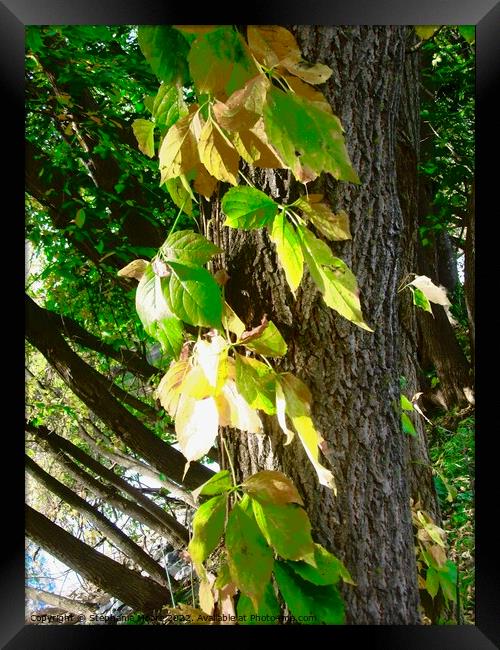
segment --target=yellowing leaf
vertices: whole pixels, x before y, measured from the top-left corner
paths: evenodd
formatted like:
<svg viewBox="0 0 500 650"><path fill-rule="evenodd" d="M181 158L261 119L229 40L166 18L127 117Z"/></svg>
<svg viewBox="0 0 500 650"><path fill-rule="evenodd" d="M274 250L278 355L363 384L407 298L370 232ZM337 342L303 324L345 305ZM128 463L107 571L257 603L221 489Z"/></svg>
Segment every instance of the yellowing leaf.
<svg viewBox="0 0 500 650"><path fill-rule="evenodd" d="M213 111L220 126L231 131L238 131L251 128L257 121L262 113L264 103L267 90L270 84L269 79L260 73L248 81L243 88L235 91L229 98L226 103L220 102L216 102L213 107Z"/></svg>
<svg viewBox="0 0 500 650"><path fill-rule="evenodd" d="M155 393L156 398L159 399L163 407L172 418L175 418L183 382L191 367L188 361L184 360L179 360L172 363L169 369L160 382Z"/></svg>
<svg viewBox="0 0 500 650"><path fill-rule="evenodd" d="M337 490L334 477L331 471L326 469L319 461L319 447L324 441L315 428L312 419L308 416L291 417L293 425L299 436L306 452L317 473L320 484L332 489L336 496Z"/></svg>
<svg viewBox="0 0 500 650"><path fill-rule="evenodd" d="M204 165L200 163L196 169L196 176L194 182L194 188L196 191L207 199L210 199L218 183L217 179L212 176L207 170Z"/></svg>
<svg viewBox="0 0 500 650"><path fill-rule="evenodd" d="M277 418L280 426L282 430L286 436L285 446L291 443L292 439L293 441L294 434L293 430L289 429L287 425L286 418L286 402L282 387L280 383L276 381L276 404Z"/></svg>
<svg viewBox="0 0 500 650"><path fill-rule="evenodd" d="M195 167L199 161L197 146L193 123L195 119L199 121L197 114L198 106L194 105L190 107L190 113L183 117L170 128L165 137L161 145L159 153L159 158L161 177L161 183L186 173Z"/></svg>
<svg viewBox="0 0 500 650"><path fill-rule="evenodd" d="M450 302L446 293L446 289L442 286L436 286L429 277L422 275L416 277L410 284L421 291L429 301L443 306L444 307L450 307Z"/></svg>
<svg viewBox="0 0 500 650"><path fill-rule="evenodd" d="M214 398L210 397L200 400L195 399L185 394L181 394L175 418L175 429L180 449L189 462L200 458L207 454L214 444L218 433L219 418L217 406Z"/></svg>
<svg viewBox="0 0 500 650"><path fill-rule="evenodd" d="M349 224L349 218L346 212L342 210L335 214L326 203L320 202L310 202L306 197L302 197L299 201L298 206L303 212L306 217L320 232L331 240L340 241L352 239Z"/></svg>
<svg viewBox="0 0 500 650"><path fill-rule="evenodd" d="M262 423L256 411L252 409L238 391L234 380L228 380L222 389L221 393L216 397L217 405L219 410L220 426L229 426L251 433L261 433L262 429Z"/></svg>
<svg viewBox="0 0 500 650"><path fill-rule="evenodd" d="M216 124L212 120L208 120L202 129L198 146L199 156L201 161L212 176L221 181L228 182L236 186L238 182L238 170L239 156L238 152Z"/></svg>
<svg viewBox="0 0 500 650"><path fill-rule="evenodd" d="M123 268L118 271L117 275L121 277L129 277L141 280L145 270L149 263L145 260L141 259L138 259L131 262Z"/></svg>
<svg viewBox="0 0 500 650"><path fill-rule="evenodd" d="M312 64L303 60L298 61L286 59L282 63L284 68L304 81L313 84L320 84L329 79L333 71L327 66L318 62L319 63Z"/></svg>
<svg viewBox="0 0 500 650"><path fill-rule="evenodd" d="M245 346L249 349L265 356L279 357L285 355L287 351L287 344L278 330L272 321L269 321L266 328L264 330L259 336L249 341L244 342Z"/></svg>
<svg viewBox="0 0 500 650"><path fill-rule="evenodd" d="M286 402L286 408L287 414L291 417L296 416L309 415L312 402L312 395L307 385L297 377L291 373L284 373L279 376L278 382L282 388Z"/></svg>
<svg viewBox="0 0 500 650"><path fill-rule="evenodd" d="M248 163L260 168L286 168L287 166L280 158L275 148L271 145L265 132L263 120L260 118L251 129L243 130L236 132L230 134L231 139L240 156Z"/></svg>
<svg viewBox="0 0 500 650"><path fill-rule="evenodd" d="M236 383L237 389L251 407L257 409L261 409L266 413L271 415L275 413L275 372L263 363L255 359L236 354Z"/></svg>
<svg viewBox="0 0 500 650"><path fill-rule="evenodd" d="M420 25L415 27L415 30L419 38L423 40L429 40L440 27L437 25Z"/></svg>
<svg viewBox="0 0 500 650"><path fill-rule="evenodd" d="M220 336L216 335L211 338L210 342L200 339L196 344L194 350L194 358L196 362L202 370L207 380L213 391L213 395L219 394L222 387L226 380L228 372L227 369L227 357L228 343Z"/></svg>
<svg viewBox="0 0 500 650"><path fill-rule="evenodd" d="M223 306L222 323L224 328L235 334L239 339L246 329L245 325L237 315L232 309L226 301Z"/></svg>
<svg viewBox="0 0 500 650"><path fill-rule="evenodd" d="M198 596L199 598L200 607L206 614L211 615L213 612L215 604L214 596L212 590L212 585L215 580L215 576L207 571L206 578L200 580Z"/></svg>
<svg viewBox="0 0 500 650"><path fill-rule="evenodd" d="M247 36L250 49L258 61L268 68L272 68L277 66L286 59L290 61L299 61L301 58L301 53L294 36L290 31L282 27L274 25L268 26L249 26L247 30Z"/></svg>
<svg viewBox="0 0 500 650"><path fill-rule="evenodd" d="M243 482L243 489L252 497L262 501L269 501L276 504L296 503L300 505L304 505L301 497L292 481L281 472L273 470L263 470L251 476Z"/></svg>
<svg viewBox="0 0 500 650"><path fill-rule="evenodd" d="M303 275L303 255L299 240L294 227L288 222L282 210L275 217L273 221L270 237L276 247L277 255L284 272L288 284L291 290L294 295L300 283Z"/></svg>
<svg viewBox="0 0 500 650"><path fill-rule="evenodd" d="M286 75L282 75L291 89L296 93L314 104L318 108L333 115L331 106L326 98L322 93L300 79L294 76Z"/></svg>
<svg viewBox="0 0 500 650"><path fill-rule="evenodd" d="M132 124L133 131L138 143L139 150L150 158L153 157L155 152L154 147L154 125L150 120L140 119L135 119Z"/></svg>

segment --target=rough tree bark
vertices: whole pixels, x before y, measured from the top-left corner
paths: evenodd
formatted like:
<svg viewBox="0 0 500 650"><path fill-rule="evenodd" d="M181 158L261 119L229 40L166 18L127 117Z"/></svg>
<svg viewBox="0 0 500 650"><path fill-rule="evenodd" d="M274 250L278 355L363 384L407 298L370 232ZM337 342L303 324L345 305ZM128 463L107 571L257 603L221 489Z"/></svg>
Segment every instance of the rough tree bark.
<svg viewBox="0 0 500 650"><path fill-rule="evenodd" d="M114 595L125 603L142 612L147 613L171 603L170 591L153 580L142 576L138 573L101 554L79 540L34 509L26 504L25 509L25 528L27 536L65 564L97 586Z"/></svg>
<svg viewBox="0 0 500 650"><path fill-rule="evenodd" d="M225 248L223 262L231 277L225 291L229 302L247 325L256 325L264 312L276 323L288 343L288 353L280 368L291 370L307 383L316 399L312 410L315 424L332 449L329 456L338 485L338 497L319 485L298 440L283 448L283 437L274 422L266 421L266 437L235 433L230 439L239 477L267 468L281 469L293 479L303 496L316 540L340 556L353 574L357 586L344 589L348 624L418 624L418 597L410 507L410 484L407 465L408 453L400 425L399 392L401 333L397 305L397 291L404 252L400 243L403 221L396 180L396 126L404 83L418 84L417 77L404 82L404 61L410 55L406 46L409 30L405 27L303 27L293 28L307 60L324 62L333 68L333 75L325 85L326 94L344 127L347 146L362 183L357 186L326 179L322 187L334 209L345 209L351 217L353 242L334 244L333 249L357 274L365 316L375 333L364 332L327 308L309 278L305 279L295 301L286 285L267 234L258 232L243 233L222 227L217 201L213 204L214 236ZM293 197L296 189L283 172L251 172L257 185L283 202Z"/></svg>

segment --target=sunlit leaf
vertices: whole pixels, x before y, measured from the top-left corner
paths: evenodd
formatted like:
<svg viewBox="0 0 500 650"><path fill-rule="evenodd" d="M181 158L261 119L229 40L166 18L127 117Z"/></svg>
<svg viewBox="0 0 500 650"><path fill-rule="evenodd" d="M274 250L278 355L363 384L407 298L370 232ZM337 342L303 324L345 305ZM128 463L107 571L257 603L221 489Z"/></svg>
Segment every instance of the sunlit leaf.
<svg viewBox="0 0 500 650"><path fill-rule="evenodd" d="M158 79L168 83L178 81L182 83L187 81L189 77L188 73L187 56L189 49L189 45L181 33L169 25L161 25L147 26L141 25L138 30L138 39L139 45L145 57Z"/></svg>
<svg viewBox="0 0 500 650"><path fill-rule="evenodd" d="M224 493L207 501L198 508L194 516L192 524L193 528L193 537L188 547L188 551L195 566L201 565L215 548L223 534L224 528L226 509L226 501L227 497Z"/></svg>
<svg viewBox="0 0 500 650"><path fill-rule="evenodd" d="M200 495L209 496L226 493L228 491L232 488L232 482L229 470L221 470L213 476L206 482L198 488L192 492L194 498L198 499Z"/></svg>
<svg viewBox="0 0 500 650"><path fill-rule="evenodd" d="M180 119L188 113L188 109L183 97L182 86L175 84L170 84L162 83L159 88L152 107L152 115L158 128L163 129L168 129Z"/></svg>
<svg viewBox="0 0 500 650"><path fill-rule="evenodd" d="M300 505L304 505L302 500L295 486L290 479L281 472L273 470L263 470L251 476L244 481L243 486L244 490L252 497L262 502L268 501L275 504L281 505L291 503L295 503Z"/></svg>
<svg viewBox="0 0 500 650"><path fill-rule="evenodd" d="M163 407L171 417L175 418L184 380L191 368L190 363L186 360L177 360L171 364L169 369L160 382L155 394L160 401Z"/></svg>
<svg viewBox="0 0 500 650"><path fill-rule="evenodd" d="M281 613L279 604L277 599L271 581L266 586L258 608L254 607L251 600L244 594L240 595L237 606L237 615L242 619L240 624L247 625L271 625L276 624Z"/></svg>
<svg viewBox="0 0 500 650"><path fill-rule="evenodd" d="M201 609L208 615L212 615L215 605L215 601L210 580L204 577L200 581L199 586L198 597ZM213 575L207 573L206 575L211 576L213 582Z"/></svg>
<svg viewBox="0 0 500 650"><path fill-rule="evenodd" d="M458 30L461 35L469 44L473 44L475 41L475 35L476 29L474 25L459 25Z"/></svg>
<svg viewBox="0 0 500 650"><path fill-rule="evenodd" d="M407 414L403 412L402 414L401 412L401 421L404 434L405 433L413 436L417 436L417 433L411 420Z"/></svg>
<svg viewBox="0 0 500 650"><path fill-rule="evenodd" d="M191 230L181 230L170 234L162 246L162 251L168 260L176 260L188 262L197 265L202 265L209 261L214 255L221 252L221 249L208 240L203 236Z"/></svg>
<svg viewBox="0 0 500 650"><path fill-rule="evenodd" d="M401 394L400 397L401 408L404 410L409 411L413 411L415 410L412 403L405 395Z"/></svg>
<svg viewBox="0 0 500 650"><path fill-rule="evenodd" d="M253 408L262 410L266 413L272 415L276 412L275 405L275 372L265 364L255 359L236 354L236 385L238 390L249 405Z"/></svg>
<svg viewBox="0 0 500 650"><path fill-rule="evenodd" d="M223 387L221 392L216 398L217 404L219 411L220 426L229 426L251 433L260 433L262 430L262 423L255 409L249 406L245 399L237 390L236 383L232 380L228 380Z"/></svg>
<svg viewBox="0 0 500 650"><path fill-rule="evenodd" d="M270 222L278 211L278 206L274 200L259 190L252 187L236 187L228 190L223 197L221 206L226 218L224 225L245 230L260 228Z"/></svg>
<svg viewBox="0 0 500 650"><path fill-rule="evenodd" d="M224 302L223 308L222 321L223 327L233 333L234 333L239 339L245 330L245 325L233 310L227 302Z"/></svg>
<svg viewBox="0 0 500 650"><path fill-rule="evenodd" d="M316 567L303 561L293 562L286 562L287 566L290 568L302 578L319 586L323 586L331 584L335 584L341 580L350 584L355 584L349 572L341 561L319 544L314 544L314 555Z"/></svg>
<svg viewBox="0 0 500 650"><path fill-rule="evenodd" d="M214 103L213 111L220 126L231 131L239 131L251 128L257 121L262 114L266 93L270 83L265 75L259 74L248 81L243 88L236 90L225 103L221 102Z"/></svg>
<svg viewBox="0 0 500 650"><path fill-rule="evenodd" d="M204 374L213 392L213 396L219 394L228 377L228 344L225 339L218 335L212 336L210 342L202 339L198 340L194 348L193 355L196 362Z"/></svg>
<svg viewBox="0 0 500 650"><path fill-rule="evenodd" d="M282 430L285 434L286 438L284 445L290 444L294 437L294 433L293 430L289 429L286 420L286 402L282 387L280 383L276 381L276 409L278 422Z"/></svg>
<svg viewBox="0 0 500 650"><path fill-rule="evenodd" d="M311 534L311 526L306 513L300 506L293 503L279 504L252 499L252 505L255 517L260 529L267 541L282 558L295 560L304 559L308 561L313 561L314 551L314 546Z"/></svg>
<svg viewBox="0 0 500 650"><path fill-rule="evenodd" d="M266 586L270 579L274 562L272 549L268 545L255 520L249 498L246 494L241 501L235 504L229 516L226 531L225 539L228 562L232 579L243 594L250 598L255 609L259 608Z"/></svg>
<svg viewBox="0 0 500 650"><path fill-rule="evenodd" d="M133 131L138 143L139 150L150 158L154 156L155 152L154 143L154 124L150 120L142 119L135 119L132 124Z"/></svg>
<svg viewBox="0 0 500 650"><path fill-rule="evenodd" d="M249 349L265 356L277 357L284 356L287 351L287 344L278 330L272 321L269 321L264 331L257 337L249 341L245 341L245 346Z"/></svg>
<svg viewBox="0 0 500 650"><path fill-rule="evenodd" d="M117 272L117 275L121 277L129 277L134 278L140 281L145 271L149 264L146 260L138 259L131 262Z"/></svg>
<svg viewBox="0 0 500 650"><path fill-rule="evenodd" d="M410 289L412 292L413 304L423 310L432 314L432 308L429 301L423 292L419 289L410 285Z"/></svg>
<svg viewBox="0 0 500 650"><path fill-rule="evenodd" d="M264 123L261 117L253 126L252 128L230 133L230 137L235 147L242 158L248 163L260 168L286 168L287 166L280 158L276 150L270 142L264 128Z"/></svg>
<svg viewBox="0 0 500 650"><path fill-rule="evenodd" d="M175 419L175 429L178 443L181 451L188 461L198 460L208 453L216 441L218 431L219 419L217 406L214 397L209 397L201 400L182 393L179 401Z"/></svg>
<svg viewBox="0 0 500 650"><path fill-rule="evenodd" d="M171 261L168 264L172 271L168 279L166 294L171 311L180 319L192 325L220 328L222 305L220 289L211 275L206 269L184 262L182 263Z"/></svg>
<svg viewBox="0 0 500 650"><path fill-rule="evenodd" d="M447 307L451 305L446 293L446 289L442 286L436 286L429 277L422 275L416 277L409 285L415 287L422 292L429 301Z"/></svg>
<svg viewBox="0 0 500 650"><path fill-rule="evenodd" d="M310 168L314 173L330 172L336 179L359 183L359 179L351 164L344 140L341 124L337 117L324 111L295 93L290 92L286 93L273 86L268 91L263 113L266 132L270 140L276 148L280 156L299 181L304 167Z"/></svg>
<svg viewBox="0 0 500 650"><path fill-rule="evenodd" d="M271 239L275 245L278 258L285 274L285 277L292 293L295 293L301 281L303 273L303 255L299 240L294 227L287 220L284 213L281 210L274 218L270 235Z"/></svg>
<svg viewBox="0 0 500 650"><path fill-rule="evenodd" d="M274 567L274 574L281 593L293 616L300 620L304 624L313 624L324 623L334 625L345 623L344 603L336 587L332 585L326 586L316 586L298 576L285 562L276 561Z"/></svg>

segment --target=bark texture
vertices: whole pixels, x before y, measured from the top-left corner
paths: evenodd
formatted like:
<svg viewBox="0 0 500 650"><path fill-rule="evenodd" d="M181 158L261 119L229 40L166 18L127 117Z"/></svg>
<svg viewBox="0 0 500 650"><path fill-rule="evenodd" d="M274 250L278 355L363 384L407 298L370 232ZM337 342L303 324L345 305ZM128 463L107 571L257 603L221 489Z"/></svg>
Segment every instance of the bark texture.
<svg viewBox="0 0 500 650"><path fill-rule="evenodd" d="M97 586L117 597L125 603L142 612L147 613L171 603L170 594L168 590L149 578L143 576L96 551L86 544L77 539L30 506L25 505L25 527L27 536L65 564Z"/></svg>
<svg viewBox="0 0 500 650"><path fill-rule="evenodd" d="M396 161L396 125L401 103L408 32L406 27L301 27L294 29L306 59L325 63L334 69L324 89L345 130L347 146L362 183L357 186L328 179L310 186L309 191L324 190L334 209L345 209L351 217L352 242L332 244L332 249L352 268L358 279L364 313L374 333L361 330L328 309L308 276L304 279L295 301L287 287L266 233L244 233L218 227L217 203L213 213L216 237L225 250L224 263L231 277L225 291L229 302L248 326L257 324L264 312L274 321L288 342L288 353L280 367L292 370L309 386L315 398L312 418L330 447L329 457L338 485L338 497L320 485L297 439L286 448L274 422L266 421L266 436L233 434L233 450L240 477L265 468L281 469L293 479L303 496L316 540L339 555L352 573L358 586L344 588L348 624L418 624L418 598L410 508L410 483L407 469L408 451L400 427L399 392L401 335L397 304L397 287L401 272L403 216L398 195ZM253 172L254 182L282 202L294 198L296 190L287 173Z"/></svg>

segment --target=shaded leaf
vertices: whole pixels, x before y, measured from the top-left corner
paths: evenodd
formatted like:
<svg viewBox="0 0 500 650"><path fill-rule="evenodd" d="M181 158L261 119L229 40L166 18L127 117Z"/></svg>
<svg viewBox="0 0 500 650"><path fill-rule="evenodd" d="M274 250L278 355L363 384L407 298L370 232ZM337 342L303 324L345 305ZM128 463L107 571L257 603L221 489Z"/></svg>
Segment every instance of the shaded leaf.
<svg viewBox="0 0 500 650"><path fill-rule="evenodd" d="M426 574L425 587L427 591L433 599L436 596L439 589L439 584L440 584L438 571L432 567L428 567Z"/></svg>
<svg viewBox="0 0 500 650"><path fill-rule="evenodd" d="M352 239L350 231L349 218L345 211L340 210L335 214L325 202L310 202L307 197L301 197L298 203L298 207L302 210L307 219L325 236L331 240L336 241L342 241Z"/></svg>
<svg viewBox="0 0 500 650"><path fill-rule="evenodd" d="M278 211L278 206L274 200L259 190L252 187L236 187L228 190L222 200L221 206L226 218L224 225L245 230L260 228L270 222Z"/></svg>
<svg viewBox="0 0 500 650"><path fill-rule="evenodd" d="M266 586L270 579L274 562L273 553L262 534L256 522L250 503L250 498L246 494L241 501L235 504L228 518L225 539L228 563L232 579L241 592L249 598L255 608L259 608Z"/></svg>
<svg viewBox="0 0 500 650"><path fill-rule="evenodd" d="M211 197L218 183L217 179L212 176L207 170L204 165L200 163L196 168L196 174L194 182L194 190L203 196L208 199Z"/></svg>
<svg viewBox="0 0 500 650"><path fill-rule="evenodd" d="M275 217L273 221L270 237L275 245L279 261L283 269L288 284L291 290L294 295L300 283L303 275L303 263L304 259L299 239L293 225L288 222L283 211L280 211Z"/></svg>
<svg viewBox="0 0 500 650"><path fill-rule="evenodd" d="M198 508L194 516L192 524L193 528L193 537L188 547L188 551L194 564L198 571L199 567L216 547L224 531L224 527L226 510L226 495L222 494L215 497L207 501Z"/></svg>
<svg viewBox="0 0 500 650"><path fill-rule="evenodd" d="M187 183L183 174L181 176L174 178L170 178L165 181L165 186L172 200L176 206L190 216L193 216L193 209L192 192L185 188Z"/></svg>
<svg viewBox="0 0 500 650"><path fill-rule="evenodd" d="M275 504L281 505L289 503L295 503L300 505L304 505L302 500L295 486L290 479L281 472L273 470L263 470L251 476L244 481L243 486L244 490L252 497L262 502L268 501Z"/></svg>
<svg viewBox="0 0 500 650"><path fill-rule="evenodd" d="M190 113L183 117L172 126L167 133L160 147L159 154L159 160L161 176L161 184L165 181L179 176L186 173L197 166L199 162L197 143L195 132L197 128L195 121L199 122L199 117L196 112L198 107L194 105L190 107Z"/></svg>
<svg viewBox="0 0 500 650"><path fill-rule="evenodd" d="M262 114L263 107L267 90L270 86L270 82L265 75L258 74L247 82L244 87L235 91L225 103L216 101L213 107L214 114L220 126L231 131L238 131L251 128L257 121Z"/></svg>
<svg viewBox="0 0 500 650"><path fill-rule="evenodd" d="M475 33L476 29L474 25L459 25L458 30L461 35L469 44L473 44L475 41Z"/></svg>
<svg viewBox="0 0 500 650"><path fill-rule="evenodd" d="M420 25L415 27L415 30L418 36L421 40L427 40L431 38L440 27L437 25Z"/></svg>
<svg viewBox="0 0 500 650"><path fill-rule="evenodd" d="M157 126L161 129L168 129L180 119L188 113L188 109L183 97L182 86L175 84L170 84L162 83L159 88L157 94L154 99L152 107L152 115Z"/></svg>
<svg viewBox="0 0 500 650"><path fill-rule="evenodd" d="M457 568L455 564L449 560L447 560L444 566L439 569L439 582L446 601L456 602L457 596L456 589L457 581Z"/></svg>
<svg viewBox="0 0 500 650"><path fill-rule="evenodd" d="M311 534L311 525L306 513L300 506L293 503L280 504L252 499L252 506L255 517L260 529L267 541L282 558L286 559L314 561L314 546Z"/></svg>
<svg viewBox="0 0 500 650"><path fill-rule="evenodd" d="M201 486L192 492L195 499L198 499L200 495L208 496L222 494L228 491L232 488L232 479L229 470L222 470L217 473Z"/></svg>
<svg viewBox="0 0 500 650"><path fill-rule="evenodd" d="M142 26L138 30L138 38L139 46L157 78L168 83L178 81L182 83L189 80L187 61L189 45L181 33L169 25Z"/></svg>
<svg viewBox="0 0 500 650"><path fill-rule="evenodd" d="M305 624L314 624L323 623L335 625L345 623L345 617L343 600L335 586L316 586L298 576L285 562L276 561L274 567L274 574L281 593L293 616L297 618L302 617L301 622Z"/></svg>
<svg viewBox="0 0 500 650"><path fill-rule="evenodd" d="M282 159L292 171L299 181L305 166L317 174L324 172L330 172L336 179L359 183L359 179L351 164L344 140L341 124L337 117L324 111L295 93L282 91L272 86L268 92L263 113L266 132Z"/></svg>
<svg viewBox="0 0 500 650"><path fill-rule="evenodd" d="M84 210L85 209L81 208L77 211L74 221L77 227L81 228L84 224L86 219L86 215Z"/></svg>
<svg viewBox="0 0 500 650"><path fill-rule="evenodd" d="M286 168L287 166L280 158L276 150L269 141L268 137L265 131L263 119L259 118L252 128L230 133L231 140L241 157L248 163L260 168Z"/></svg>
<svg viewBox="0 0 500 650"><path fill-rule="evenodd" d="M236 385L239 392L250 406L255 409L259 409L272 416L276 412L275 403L275 372L265 364L255 359L237 354L235 355L236 365Z"/></svg>
<svg viewBox="0 0 500 650"><path fill-rule="evenodd" d="M139 150L150 158L154 156L155 152L154 143L154 124L150 120L142 119L135 119L132 124L133 131L138 143Z"/></svg>
<svg viewBox="0 0 500 650"><path fill-rule="evenodd" d="M215 122L210 119L203 126L198 144L198 150L200 159L208 172L215 178L221 181L237 185L238 181L238 171L239 155L237 151Z"/></svg>
<svg viewBox="0 0 500 650"><path fill-rule="evenodd" d="M162 246L162 250L165 256L169 260L176 260L190 262L195 265L202 265L209 261L215 254L222 252L221 249L208 240L203 236L191 230L182 230L170 234Z"/></svg>
<svg viewBox="0 0 500 650"><path fill-rule="evenodd" d="M214 279L206 269L191 264L169 261L168 265L171 269L172 273L168 280L166 295L171 311L180 319L192 325L220 328L220 324L222 312L222 304L220 290Z"/></svg>
<svg viewBox="0 0 500 650"><path fill-rule="evenodd" d="M288 562L285 564L302 578L316 585L321 586L332 584L336 584L341 579L350 584L355 584L347 569L341 561L319 544L314 544L314 551L315 567L303 561L293 562Z"/></svg>
<svg viewBox="0 0 500 650"><path fill-rule="evenodd" d="M410 289L412 292L413 304L418 307L432 314L432 308L429 301L423 292L419 289L410 285Z"/></svg>

